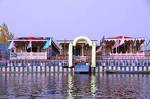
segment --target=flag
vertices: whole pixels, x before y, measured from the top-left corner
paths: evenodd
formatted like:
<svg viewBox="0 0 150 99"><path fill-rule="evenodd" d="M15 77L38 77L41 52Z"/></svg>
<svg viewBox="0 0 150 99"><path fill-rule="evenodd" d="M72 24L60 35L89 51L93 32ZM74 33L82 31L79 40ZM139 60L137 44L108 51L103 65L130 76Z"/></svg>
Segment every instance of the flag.
<svg viewBox="0 0 150 99"><path fill-rule="evenodd" d="M10 45L9 45L8 49L13 49L14 47L14 41L11 41Z"/></svg>
<svg viewBox="0 0 150 99"><path fill-rule="evenodd" d="M105 43L104 44L105 40L105 36L103 36L101 41L100 42L100 46L96 52L100 52L102 49Z"/></svg>
<svg viewBox="0 0 150 99"><path fill-rule="evenodd" d="M132 45L132 48L136 47L136 38L135 38Z"/></svg>
<svg viewBox="0 0 150 99"><path fill-rule="evenodd" d="M146 46L149 46L150 42L150 39L146 44Z"/></svg>
<svg viewBox="0 0 150 99"><path fill-rule="evenodd" d="M118 47L119 45L120 47L120 41L118 40L116 40L115 45L114 43L113 49Z"/></svg>
<svg viewBox="0 0 150 99"><path fill-rule="evenodd" d="M51 39L47 40L47 41L44 46L43 49L46 49L50 47L52 42L52 40Z"/></svg>
<svg viewBox="0 0 150 99"><path fill-rule="evenodd" d="M123 35L123 38L122 38L120 43L119 46L125 43L125 40Z"/></svg>
<svg viewBox="0 0 150 99"><path fill-rule="evenodd" d="M101 42L100 41L100 46L103 46L105 41L105 36L103 36Z"/></svg>
<svg viewBox="0 0 150 99"><path fill-rule="evenodd" d="M30 41L27 47L28 50L30 47L31 49L32 45L31 41Z"/></svg>
<svg viewBox="0 0 150 99"><path fill-rule="evenodd" d="M124 44L125 42L125 40L124 35L121 40L122 41L117 40L114 45L113 48L113 49L118 47Z"/></svg>

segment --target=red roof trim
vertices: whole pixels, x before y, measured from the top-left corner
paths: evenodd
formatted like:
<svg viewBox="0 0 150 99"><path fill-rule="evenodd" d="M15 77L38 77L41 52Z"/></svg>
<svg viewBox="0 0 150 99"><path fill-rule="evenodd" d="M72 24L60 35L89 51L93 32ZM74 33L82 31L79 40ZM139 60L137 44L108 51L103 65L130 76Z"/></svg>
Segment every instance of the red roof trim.
<svg viewBox="0 0 150 99"><path fill-rule="evenodd" d="M121 36L117 36L115 37L111 37L106 39L120 39L124 38L127 39L131 39L133 37Z"/></svg>
<svg viewBox="0 0 150 99"><path fill-rule="evenodd" d="M16 39L20 39L31 40L44 40L44 38L42 37L21 37Z"/></svg>

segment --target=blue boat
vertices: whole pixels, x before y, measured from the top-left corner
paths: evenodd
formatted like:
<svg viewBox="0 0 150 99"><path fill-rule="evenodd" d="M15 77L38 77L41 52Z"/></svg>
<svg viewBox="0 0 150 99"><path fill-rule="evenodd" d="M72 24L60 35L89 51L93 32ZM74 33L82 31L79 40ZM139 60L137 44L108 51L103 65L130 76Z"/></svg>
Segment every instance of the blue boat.
<svg viewBox="0 0 150 99"><path fill-rule="evenodd" d="M75 73L89 73L90 68L88 67L91 67L85 64L76 64L75 67Z"/></svg>

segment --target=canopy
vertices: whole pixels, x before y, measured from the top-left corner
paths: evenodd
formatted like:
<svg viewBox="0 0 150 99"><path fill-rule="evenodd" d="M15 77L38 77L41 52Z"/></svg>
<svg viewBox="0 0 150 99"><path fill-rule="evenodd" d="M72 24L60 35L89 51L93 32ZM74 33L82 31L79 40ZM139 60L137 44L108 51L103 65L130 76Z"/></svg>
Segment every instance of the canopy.
<svg viewBox="0 0 150 99"><path fill-rule="evenodd" d="M114 36L116 37L111 37L106 39L123 39L121 38L127 39L131 39L133 37L123 36Z"/></svg>
<svg viewBox="0 0 150 99"><path fill-rule="evenodd" d="M44 46L43 49L46 49L50 47L52 43L52 40L51 39L47 40L47 41Z"/></svg>
<svg viewBox="0 0 150 99"><path fill-rule="evenodd" d="M44 38L42 37L21 37L16 39L20 39L21 41L21 39L30 40L44 40Z"/></svg>

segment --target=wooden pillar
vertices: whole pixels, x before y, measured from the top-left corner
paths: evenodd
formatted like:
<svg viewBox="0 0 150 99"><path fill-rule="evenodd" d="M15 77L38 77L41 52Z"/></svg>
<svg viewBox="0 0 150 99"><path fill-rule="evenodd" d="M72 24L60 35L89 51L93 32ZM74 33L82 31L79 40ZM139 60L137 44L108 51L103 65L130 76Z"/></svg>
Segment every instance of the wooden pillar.
<svg viewBox="0 0 150 99"><path fill-rule="evenodd" d="M69 52L68 50L69 58L68 56L69 67L72 67L73 65L72 60L73 62L72 57L72 53L73 55L72 50L73 46L71 42L69 45Z"/></svg>
<svg viewBox="0 0 150 99"><path fill-rule="evenodd" d="M82 56L84 56L84 45L83 44L81 45L82 49Z"/></svg>
<svg viewBox="0 0 150 99"><path fill-rule="evenodd" d="M96 44L97 43L93 42L92 47L92 58L91 63L92 63L91 67L96 67Z"/></svg>
<svg viewBox="0 0 150 99"><path fill-rule="evenodd" d="M31 43L31 51L30 56L31 54L30 58L32 59L32 54L33 56L32 51L32 41L30 41Z"/></svg>

